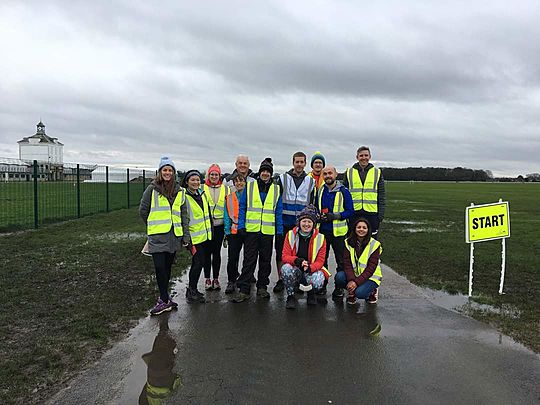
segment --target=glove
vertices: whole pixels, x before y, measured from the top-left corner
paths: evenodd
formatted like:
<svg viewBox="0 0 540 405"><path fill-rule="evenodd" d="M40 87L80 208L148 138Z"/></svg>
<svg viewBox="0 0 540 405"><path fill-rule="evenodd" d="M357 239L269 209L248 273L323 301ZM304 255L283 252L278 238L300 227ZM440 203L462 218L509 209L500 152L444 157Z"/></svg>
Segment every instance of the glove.
<svg viewBox="0 0 540 405"><path fill-rule="evenodd" d="M328 220L329 221L339 220L341 218L339 213L328 213L327 212L326 217Z"/></svg>
<svg viewBox="0 0 540 405"><path fill-rule="evenodd" d="M238 229L237 234L242 237L245 237L247 234L247 232L245 228L241 228L243 229Z"/></svg>
<svg viewBox="0 0 540 405"><path fill-rule="evenodd" d="M223 240L223 247L226 248L228 247L228 238L227 240L228 235L226 235Z"/></svg>
<svg viewBox="0 0 540 405"><path fill-rule="evenodd" d="M294 261L295 266L299 268L301 268L302 264L302 263L305 259L297 257Z"/></svg>

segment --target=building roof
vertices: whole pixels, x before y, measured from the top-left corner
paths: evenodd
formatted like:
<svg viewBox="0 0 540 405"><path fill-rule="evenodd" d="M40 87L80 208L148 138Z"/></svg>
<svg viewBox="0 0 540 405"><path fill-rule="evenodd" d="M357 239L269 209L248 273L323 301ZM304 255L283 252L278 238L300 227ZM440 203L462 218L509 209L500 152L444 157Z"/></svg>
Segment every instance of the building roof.
<svg viewBox="0 0 540 405"><path fill-rule="evenodd" d="M5 165L12 165L27 166L31 165L31 164L25 161L19 159L13 158L4 158L0 157L0 164Z"/></svg>
<svg viewBox="0 0 540 405"><path fill-rule="evenodd" d="M45 143L58 145L63 146L63 144L57 140L59 139L57 138L48 136L45 132L45 126L41 121L35 126L37 127L36 134L33 135L28 137L25 137L21 140L17 142L20 144L30 143L29 139L32 138L36 139L35 138L39 139L39 143Z"/></svg>

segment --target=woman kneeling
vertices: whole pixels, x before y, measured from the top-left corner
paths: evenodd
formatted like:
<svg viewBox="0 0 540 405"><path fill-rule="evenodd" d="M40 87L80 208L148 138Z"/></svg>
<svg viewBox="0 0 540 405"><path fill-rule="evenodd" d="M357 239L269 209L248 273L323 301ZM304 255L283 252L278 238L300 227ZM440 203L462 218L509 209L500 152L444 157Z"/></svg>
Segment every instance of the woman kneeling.
<svg viewBox="0 0 540 405"><path fill-rule="evenodd" d="M283 262L282 271L282 277L287 294L286 309L295 309L297 304L294 292L299 283L304 286L304 290L308 291L307 300L307 305L317 305L317 300L315 296L315 292L323 287L325 279L328 279L330 274L324 267L326 251L326 242L324 237L315 227L317 220L317 215L315 207L310 205L301 212L298 218L297 226L287 233L284 244L282 258Z"/></svg>
<svg viewBox="0 0 540 405"><path fill-rule="evenodd" d="M380 264L380 256L382 252L382 246L378 241L371 237L371 230L369 222L364 218L358 218L353 224L345 244L346 248L344 252L344 271L337 272L335 281L337 288L347 288L348 294L347 304L354 305L358 299L364 299L369 303L376 303L378 288L382 279L382 274Z"/></svg>

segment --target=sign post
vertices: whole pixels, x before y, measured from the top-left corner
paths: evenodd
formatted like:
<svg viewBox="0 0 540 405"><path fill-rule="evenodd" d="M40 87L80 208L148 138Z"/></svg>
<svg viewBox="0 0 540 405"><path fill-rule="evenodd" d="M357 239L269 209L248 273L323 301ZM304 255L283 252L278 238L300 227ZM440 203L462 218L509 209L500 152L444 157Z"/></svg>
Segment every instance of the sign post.
<svg viewBox="0 0 540 405"><path fill-rule="evenodd" d="M499 199L498 203L479 205L472 204L466 208L466 242L471 244L470 251L469 284L469 288L468 295L472 297L474 253L474 243L493 240L502 239L502 251L501 253L502 259L500 285L499 288L499 294L503 294L503 287L504 283L506 254L505 239L510 237L510 227L509 204Z"/></svg>

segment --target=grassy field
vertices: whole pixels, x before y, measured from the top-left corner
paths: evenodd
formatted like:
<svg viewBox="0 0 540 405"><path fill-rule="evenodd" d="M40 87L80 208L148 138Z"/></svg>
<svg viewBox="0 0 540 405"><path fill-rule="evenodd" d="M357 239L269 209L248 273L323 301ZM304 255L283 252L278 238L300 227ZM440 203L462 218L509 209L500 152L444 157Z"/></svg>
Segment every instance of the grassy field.
<svg viewBox="0 0 540 405"><path fill-rule="evenodd" d="M0 231L32 228L34 224L34 187L33 182L1 182L0 187ZM40 224L55 222L66 219L77 218L77 191L76 182L38 182L38 216ZM81 217L106 211L106 183L100 183L80 182ZM128 207L128 188L127 183L109 183L109 211ZM129 183L129 192L130 206L138 205L144 187L142 182ZM150 180L148 178L145 185L149 184Z"/></svg>
<svg viewBox="0 0 540 405"><path fill-rule="evenodd" d="M155 302L157 294L151 258L141 255L140 251L145 239L144 227L135 208L92 216L15 234L0 236L3 254L0 260L0 283L2 287L0 319L0 403L39 403L84 365L93 360L117 338L127 332L134 324ZM173 269L177 277L187 264L187 255L182 253Z"/></svg>
<svg viewBox="0 0 540 405"><path fill-rule="evenodd" d="M465 241L465 209L472 201L475 205L496 202L501 198L510 204L511 237L506 240L506 276L503 296L498 294L501 264L501 240L475 243L474 281L473 292L474 300L491 305L500 310L500 314L471 309L471 315L479 319L488 321L534 350L540 352L540 243L540 184L468 183L404 183L392 182L387 184L387 210L382 227L383 261L416 284L450 292L468 294L469 246Z"/></svg>

